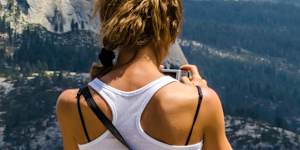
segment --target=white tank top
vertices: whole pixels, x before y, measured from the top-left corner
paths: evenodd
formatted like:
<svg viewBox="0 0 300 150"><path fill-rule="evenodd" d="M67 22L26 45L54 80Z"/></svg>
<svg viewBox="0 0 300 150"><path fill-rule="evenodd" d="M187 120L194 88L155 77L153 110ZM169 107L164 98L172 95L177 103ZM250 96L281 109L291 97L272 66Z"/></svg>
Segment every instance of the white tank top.
<svg viewBox="0 0 300 150"><path fill-rule="evenodd" d="M202 147L202 142L190 145L185 146L181 146L171 145L161 142L153 138L146 133L145 133L140 124L141 116L146 106L151 99L154 94L162 87L172 82L178 81L169 76L164 76L157 79L136 90L128 92L119 90L106 84L97 78L96 78L88 83L89 86L102 96L103 99L107 102L110 107L112 111L112 121L115 126L119 131L131 148L135 150L200 150ZM107 130L100 136L94 140L88 143L84 144L78 145L80 150L124 150L128 149L124 146Z"/></svg>

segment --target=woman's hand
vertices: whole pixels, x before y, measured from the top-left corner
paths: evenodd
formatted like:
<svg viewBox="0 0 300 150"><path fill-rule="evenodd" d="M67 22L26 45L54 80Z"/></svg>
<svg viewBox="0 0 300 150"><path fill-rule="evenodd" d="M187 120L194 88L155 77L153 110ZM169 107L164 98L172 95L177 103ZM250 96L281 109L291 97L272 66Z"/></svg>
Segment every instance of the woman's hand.
<svg viewBox="0 0 300 150"><path fill-rule="evenodd" d="M196 65L192 65L188 64L186 65L182 65L180 68L180 69L191 72L192 76L190 78L186 77L187 76L181 78L181 81L185 84L196 86L197 85L201 87L208 87L207 85L207 81L202 78L200 74Z"/></svg>

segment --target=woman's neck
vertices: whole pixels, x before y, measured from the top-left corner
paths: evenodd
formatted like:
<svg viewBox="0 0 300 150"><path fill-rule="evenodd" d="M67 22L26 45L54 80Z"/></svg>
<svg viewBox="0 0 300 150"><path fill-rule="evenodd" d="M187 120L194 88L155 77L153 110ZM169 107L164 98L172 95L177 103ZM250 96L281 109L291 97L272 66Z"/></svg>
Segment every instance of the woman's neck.
<svg viewBox="0 0 300 150"><path fill-rule="evenodd" d="M149 67L158 69L160 64L158 59L154 51L156 50L152 47L154 46L146 46L137 50L125 49L120 50L120 52L116 63L116 67L120 66L120 67L124 68L133 67L146 67L146 65L148 69L150 69Z"/></svg>
<svg viewBox="0 0 300 150"><path fill-rule="evenodd" d="M121 49L115 67L113 68L111 72L102 77L102 80L112 83L112 81L119 81L119 79L123 79L131 82L134 83L138 82L138 85L144 85L144 82L149 82L161 76L162 76L162 74L159 69L160 64L159 61L161 60L157 60L157 56L156 56L153 48L149 46L147 46L140 49L138 49L136 55L134 51L135 50L125 49ZM138 78L133 78L135 77L140 77ZM142 78L144 80L139 80ZM139 81L134 81L138 79Z"/></svg>

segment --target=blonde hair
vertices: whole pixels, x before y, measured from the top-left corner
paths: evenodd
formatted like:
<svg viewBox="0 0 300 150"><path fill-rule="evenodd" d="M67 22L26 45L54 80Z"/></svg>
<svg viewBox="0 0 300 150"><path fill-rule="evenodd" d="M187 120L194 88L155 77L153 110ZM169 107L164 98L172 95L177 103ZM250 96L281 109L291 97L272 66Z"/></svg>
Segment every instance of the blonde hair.
<svg viewBox="0 0 300 150"><path fill-rule="evenodd" d="M182 11L182 4L181 0L96 0L94 11L94 15L99 15L101 23L100 30L100 35L103 41L103 45L106 49L111 50L118 48L127 48L138 49L151 43L155 44L158 48L156 52L157 60L161 63L163 58L168 52L169 45L175 41L181 29L183 12ZM96 64L93 64L91 71L91 78L93 79L98 76L102 76L112 68L106 68Z"/></svg>

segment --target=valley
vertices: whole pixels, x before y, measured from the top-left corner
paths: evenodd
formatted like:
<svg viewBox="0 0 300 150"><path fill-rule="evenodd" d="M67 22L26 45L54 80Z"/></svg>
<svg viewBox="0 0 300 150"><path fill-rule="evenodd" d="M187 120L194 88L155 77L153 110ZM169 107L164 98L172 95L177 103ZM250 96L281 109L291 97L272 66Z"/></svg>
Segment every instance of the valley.
<svg viewBox="0 0 300 150"><path fill-rule="evenodd" d="M272 150L300 150L300 87L300 43L299 39L300 33L300 8L297 1L263 0L264 1L254 0L226 1L220 0L184 0L185 20L182 33L174 47L170 50L172 57L167 60L168 66L177 67L187 61L198 66L209 85L220 95L226 116L226 132L234 149L249 150L253 149ZM99 22L90 21L91 1L77 1L56 0L39 5L35 0L0 0L0 149L8 150L13 149L62 149L62 143L55 117L55 109L56 99L60 92L68 88L77 88L89 81L89 68L92 63L98 62L97 58L101 45L98 39L97 28Z"/></svg>

